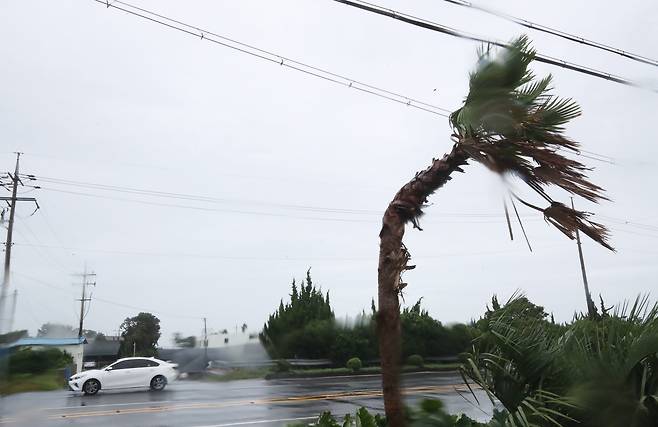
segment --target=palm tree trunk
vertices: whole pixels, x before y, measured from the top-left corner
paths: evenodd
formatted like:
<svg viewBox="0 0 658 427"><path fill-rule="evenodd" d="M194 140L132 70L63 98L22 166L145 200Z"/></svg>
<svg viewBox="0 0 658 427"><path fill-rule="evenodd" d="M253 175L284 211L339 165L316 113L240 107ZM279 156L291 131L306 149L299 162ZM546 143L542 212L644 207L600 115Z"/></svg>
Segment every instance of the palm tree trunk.
<svg viewBox="0 0 658 427"><path fill-rule="evenodd" d="M405 423L400 386L400 350L401 334L399 302L398 295L405 285L401 280L401 274L406 270L412 268L407 265L409 255L402 241L405 230L405 224L410 220L418 229L417 219L422 213L422 208L431 194L451 179L450 174L455 171L464 172L459 166L467 164L468 155L461 150L458 145L454 145L452 151L441 159L435 161L424 171L417 173L415 177L401 188L390 203L384 214L380 238L380 248L378 270L378 294L379 308L377 320L382 374L382 384L386 415L389 427L403 427Z"/></svg>

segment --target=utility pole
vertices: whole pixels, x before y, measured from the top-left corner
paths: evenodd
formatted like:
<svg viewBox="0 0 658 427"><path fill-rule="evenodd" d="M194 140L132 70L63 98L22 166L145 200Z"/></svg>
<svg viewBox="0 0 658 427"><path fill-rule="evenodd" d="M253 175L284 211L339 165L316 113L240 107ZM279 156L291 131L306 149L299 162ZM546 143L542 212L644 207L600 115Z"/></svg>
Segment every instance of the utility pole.
<svg viewBox="0 0 658 427"><path fill-rule="evenodd" d="M207 320L204 316L203 320L204 324L204 339L203 343L204 347L204 369L206 369L208 365L208 346L207 325Z"/></svg>
<svg viewBox="0 0 658 427"><path fill-rule="evenodd" d="M12 304L12 306L9 319L8 327L7 331L10 332L13 330L13 324L15 316L16 309L17 303L17 299L18 291L15 289L13 293Z"/></svg>
<svg viewBox="0 0 658 427"><path fill-rule="evenodd" d="M88 278L97 276L95 273L88 273L86 263L84 269L82 275L81 273L82 278L81 289L82 287L81 297L79 300L81 304L80 305L79 329L78 333L78 337L83 337L83 324L85 316L85 303L92 300L86 296L86 290L88 286L96 286L96 282L89 282Z"/></svg>
<svg viewBox="0 0 658 427"><path fill-rule="evenodd" d="M594 317L597 315L597 311L591 296L589 288L584 261L581 242L578 229L576 229L576 238L578 249L580 263L583 281L585 292L588 314L590 317ZM573 200L573 196L571 199L572 209L576 210L575 209Z"/></svg>
<svg viewBox="0 0 658 427"><path fill-rule="evenodd" d="M0 333L9 332L5 330L5 326L8 319L5 318L5 307L6 299L10 284L10 265L12 246L14 220L15 218L16 203L20 201L27 201L34 202L38 210L39 206L35 198L17 197L18 185L23 185L19 175L19 167L20 157L22 153L16 152L17 155L14 174L9 173L8 175L11 180L11 197L0 197L0 200L6 201L9 207L10 212L5 247L4 272L2 284L0 291ZM7 188L7 184L2 183L2 186Z"/></svg>

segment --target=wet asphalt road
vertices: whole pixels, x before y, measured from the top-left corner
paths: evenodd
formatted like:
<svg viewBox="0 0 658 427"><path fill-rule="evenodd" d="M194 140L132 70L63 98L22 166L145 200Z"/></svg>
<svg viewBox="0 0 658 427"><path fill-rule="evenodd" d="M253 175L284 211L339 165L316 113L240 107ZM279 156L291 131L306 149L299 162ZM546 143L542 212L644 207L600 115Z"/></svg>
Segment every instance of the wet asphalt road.
<svg viewBox="0 0 658 427"><path fill-rule="evenodd" d="M0 399L0 426L57 427L62 426L192 427L279 426L301 421L310 421L327 409L341 416L362 406L374 411L383 412L380 376L358 376L279 380L246 380L227 382L181 381L171 384L162 392L140 391L116 392L102 392L95 396L84 396L67 391L60 391L18 394ZM481 407L476 406L472 396L459 377L453 374L418 373L404 375L403 382L408 403L429 397L442 399L451 413L463 412L474 418L483 420L490 418L491 405L483 394L478 394Z"/></svg>

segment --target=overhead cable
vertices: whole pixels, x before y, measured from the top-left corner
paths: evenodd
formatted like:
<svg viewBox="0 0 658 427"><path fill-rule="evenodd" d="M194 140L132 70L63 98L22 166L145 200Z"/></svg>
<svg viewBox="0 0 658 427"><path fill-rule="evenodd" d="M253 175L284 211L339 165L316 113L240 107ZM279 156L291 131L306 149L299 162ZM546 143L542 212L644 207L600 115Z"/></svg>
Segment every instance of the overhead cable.
<svg viewBox="0 0 658 427"><path fill-rule="evenodd" d="M465 0L442 0L444 1L453 4L481 11L514 23L530 29L542 32L591 47L619 55L629 59L649 65L658 66L658 60L653 59L626 51L606 44L601 43L543 25L532 22L528 20L512 16L506 13L475 4Z"/></svg>
<svg viewBox="0 0 658 427"><path fill-rule="evenodd" d="M146 308L109 300L95 296L94 300L100 302L125 308L127 308L174 317L193 319L202 319L202 316L197 316L174 313L158 310L145 309ZM69 293L70 291L48 282L19 272L14 271L13 273L30 281L64 292Z"/></svg>
<svg viewBox="0 0 658 427"><path fill-rule="evenodd" d="M150 21L195 37L257 58L318 78L352 89L440 116L447 117L451 111L419 100L405 95L362 82L358 80L292 59L288 57L253 46L183 22L118 0L109 4L104 0L92 0L109 8L113 8L137 17Z"/></svg>
<svg viewBox="0 0 658 427"><path fill-rule="evenodd" d="M368 2L357 0L332 0L340 3L373 13L395 19L412 25L460 38L493 45L504 48L510 48L509 44L503 42L464 32L438 23L390 9ZM600 70L566 61L561 59L537 53L534 58L537 61L606 80L625 85L650 90L658 93L658 89Z"/></svg>

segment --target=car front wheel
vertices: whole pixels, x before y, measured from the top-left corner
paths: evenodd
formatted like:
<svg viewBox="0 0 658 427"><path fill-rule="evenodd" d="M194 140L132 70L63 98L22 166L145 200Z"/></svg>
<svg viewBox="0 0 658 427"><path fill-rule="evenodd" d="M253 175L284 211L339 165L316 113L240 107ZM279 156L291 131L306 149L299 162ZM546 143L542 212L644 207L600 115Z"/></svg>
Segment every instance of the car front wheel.
<svg viewBox="0 0 658 427"><path fill-rule="evenodd" d="M94 379L89 379L91 380L86 381L83 386L82 389L85 395L94 395L100 390L101 386L99 381Z"/></svg>
<svg viewBox="0 0 658 427"><path fill-rule="evenodd" d="M158 391L160 391L164 389L167 383L167 381L165 377L161 375L158 375L151 380L150 386L151 390Z"/></svg>

